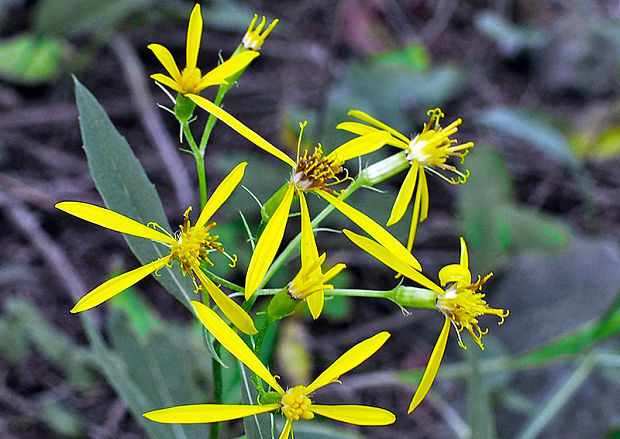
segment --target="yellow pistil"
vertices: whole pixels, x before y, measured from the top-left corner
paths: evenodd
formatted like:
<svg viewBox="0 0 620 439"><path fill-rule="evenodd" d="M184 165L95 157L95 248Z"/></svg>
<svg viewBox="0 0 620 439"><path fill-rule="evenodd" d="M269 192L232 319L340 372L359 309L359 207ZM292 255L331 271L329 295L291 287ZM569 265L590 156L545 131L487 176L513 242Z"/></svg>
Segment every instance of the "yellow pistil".
<svg viewBox="0 0 620 439"><path fill-rule="evenodd" d="M301 384L288 390L282 397L279 402L281 406L281 411L286 418L293 421L298 421L301 419L309 420L314 418L314 414L310 409L312 403L310 399L307 395L307 388Z"/></svg>
<svg viewBox="0 0 620 439"><path fill-rule="evenodd" d="M508 310L490 308L484 299L485 295L480 292L483 286L493 274L491 273L483 277L478 276L478 280L474 283L469 285L459 285L461 282L454 282L447 288L444 296L439 296L436 307L444 316L450 320L457 332L458 338L458 343L463 349L467 349L462 340L460 333L466 328L476 343L484 350L481 339L483 335L487 334L488 329L482 330L479 325L478 317L487 314L497 315L501 320L497 325L502 325L505 319L509 314Z"/></svg>
<svg viewBox="0 0 620 439"><path fill-rule="evenodd" d="M462 164L470 148L474 146L474 142L469 142L462 144L458 144L457 140L449 138L458 131L458 127L463 121L459 118L447 126L442 128L440 125L440 120L444 115L440 108L436 108L426 112L430 117L429 122L425 124L422 132L416 135L409 143L407 150L407 160L411 163L416 162L446 181L452 184L464 183L467 179L469 175L468 170L464 173L458 170L455 166L447 164L446 161L449 157L458 157ZM432 167L437 167L457 174L457 178L449 178L435 171Z"/></svg>
<svg viewBox="0 0 620 439"><path fill-rule="evenodd" d="M350 178L347 173L343 179L336 176L343 171L342 162L333 157L323 155L322 145L318 144L314 149L313 153L308 157L308 150L304 151L304 155L298 161L291 180L300 191L309 191L315 189L327 191L331 193L337 193L328 186L339 184Z"/></svg>
<svg viewBox="0 0 620 439"><path fill-rule="evenodd" d="M230 256L224 249L221 243L218 241L219 235L211 235L209 231L216 227L217 223L213 222L202 227L191 226L189 215L192 209L190 206L184 213L184 221L176 235L176 242L171 245L170 259L178 261L182 269L183 275L188 274L198 290L198 287L193 273L200 269L200 264L202 260L213 266L213 262L208 257L209 253L213 251L219 251L231 260L231 268L236 264L236 255Z"/></svg>
<svg viewBox="0 0 620 439"><path fill-rule="evenodd" d="M258 15L254 14L253 18L242 40L242 43L245 49L250 50L259 51L265 40L279 22L278 19L273 20L265 30L265 31L261 33L266 23L266 18L263 16L261 21L255 29L254 26L258 19Z"/></svg>

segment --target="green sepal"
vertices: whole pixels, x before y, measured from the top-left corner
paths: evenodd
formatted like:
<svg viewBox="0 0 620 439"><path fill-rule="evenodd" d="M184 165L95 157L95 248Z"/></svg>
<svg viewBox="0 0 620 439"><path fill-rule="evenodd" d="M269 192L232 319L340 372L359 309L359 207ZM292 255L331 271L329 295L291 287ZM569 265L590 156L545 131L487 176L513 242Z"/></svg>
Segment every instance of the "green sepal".
<svg viewBox="0 0 620 439"><path fill-rule="evenodd" d="M274 391L269 391L259 396L259 403L264 405L269 404L278 403L281 398L280 394Z"/></svg>
<svg viewBox="0 0 620 439"><path fill-rule="evenodd" d="M270 302L268 306L268 318L274 321L279 320L287 316L292 312L299 302L299 301L292 298L288 293L287 288L284 288L274 295Z"/></svg>
<svg viewBox="0 0 620 439"><path fill-rule="evenodd" d="M194 102L180 93L178 93L175 104L174 108L174 112L175 116L179 122L183 123L188 121L193 116L196 105Z"/></svg>
<svg viewBox="0 0 620 439"><path fill-rule="evenodd" d="M277 209L281 203L285 195L287 190L290 183L287 182L276 191L272 196L266 203L262 205L261 210L261 222L259 225L258 230L256 236L256 240L261 235L268 222ZM293 200L294 203L296 197L299 197L295 193Z"/></svg>

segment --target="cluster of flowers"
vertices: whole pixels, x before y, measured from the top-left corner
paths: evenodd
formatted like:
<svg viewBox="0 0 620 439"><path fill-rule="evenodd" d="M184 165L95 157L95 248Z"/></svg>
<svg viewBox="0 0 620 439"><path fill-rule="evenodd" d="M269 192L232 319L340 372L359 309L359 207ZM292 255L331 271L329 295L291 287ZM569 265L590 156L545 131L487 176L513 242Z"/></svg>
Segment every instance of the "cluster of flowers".
<svg viewBox="0 0 620 439"><path fill-rule="evenodd" d="M191 14L187 35L186 66L181 72L167 48L157 44L148 45L170 75L154 74L152 78L177 92L175 112L180 122L187 122L197 105L229 126L251 142L291 167L290 179L263 208L265 226L256 243L246 275L245 300L260 294L283 238L293 201L298 199L301 216L300 252L301 268L289 284L273 296L268 308L268 324L288 316L300 301L305 301L313 318L318 318L322 312L325 294L334 288L328 282L346 266L341 263L324 272L325 253L319 254L306 201L306 192L316 193L368 234L370 238L345 229L344 233L354 244L403 276L423 287L426 304L421 306L419 293L401 294L394 300L400 305L433 308L445 316L445 321L420 384L407 410L410 414L427 394L438 370L451 326L455 327L460 347L466 348L460 333L465 329L482 349L481 337L487 332L479 327L478 316L493 314L503 322L509 311L488 307L481 289L491 274L472 280L465 241L461 238L460 262L442 267L438 274L439 285L423 275L421 265L411 253L418 224L427 218L429 203L426 170L452 184L464 183L468 176L446 161L456 156L462 163L473 142L458 143L453 137L461 123L460 118L443 128L440 123L443 114L440 109L429 110L429 119L420 133L409 138L362 111L352 110L348 114L358 120L340 123L337 127L357 136L326 155L320 143L311 151L301 152L301 132L297 156L294 160L214 103L200 96L200 92L211 85L231 85L257 55L265 39L277 24L277 19L265 28L265 18L258 24L255 16L240 46L232 57L204 75L196 65L202 32L201 8L196 4ZM211 194L194 225L190 221L190 208L184 213L184 222L174 236L156 224L145 225L108 209L79 202L61 202L55 207L72 215L115 231L155 241L169 247L168 255L107 281L84 296L70 312L77 313L97 306L149 275L175 262L193 280L196 292L205 291L236 331L208 306L198 301L191 302L198 318L215 339L273 389L266 392L260 385L258 405L201 404L172 407L144 413L148 419L163 423L209 423L230 420L276 410L287 419L280 438L289 438L293 421L313 418L315 414L357 425L386 425L395 422L395 416L386 409L357 405L319 405L309 398L314 391L332 382L370 357L388 340L390 333L382 332L357 344L342 355L309 385L299 385L285 390L258 357L260 342L250 348L237 332L261 336L249 314L219 288L204 271L204 263L214 265L208 256L214 251L223 253L235 262L212 232L217 223L209 221L243 179L246 162L237 165ZM408 168L406 176L391 211L387 226L399 222L413 199L413 211L407 245L402 244L374 220L345 202L347 190L336 191L331 187L352 179L343 167L346 161L377 150L386 145L400 149L399 153L364 169L366 182L374 184Z"/></svg>

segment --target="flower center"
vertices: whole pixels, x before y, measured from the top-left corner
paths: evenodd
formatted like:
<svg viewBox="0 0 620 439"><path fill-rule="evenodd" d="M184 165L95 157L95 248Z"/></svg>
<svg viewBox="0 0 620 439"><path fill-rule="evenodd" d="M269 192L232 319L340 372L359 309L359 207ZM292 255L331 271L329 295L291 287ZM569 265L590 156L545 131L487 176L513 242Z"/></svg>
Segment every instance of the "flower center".
<svg viewBox="0 0 620 439"><path fill-rule="evenodd" d="M312 403L310 399L306 394L307 388L302 385L298 385L287 391L280 400L281 409L284 416L288 419L298 421L301 419L309 420L314 418L314 414L310 409Z"/></svg>
<svg viewBox="0 0 620 439"><path fill-rule="evenodd" d="M342 163L323 155L322 147L320 143L309 157L307 149L298 161L292 179L297 188L302 191L308 191L314 189L321 189L335 194L335 191L328 187L340 183L348 178L348 176L343 179L339 179L336 175L343 171Z"/></svg>
<svg viewBox="0 0 620 439"><path fill-rule="evenodd" d="M202 78L201 72L199 68L193 67L195 68L185 67L182 72L181 77L180 86L185 93L197 93L202 90L199 89L199 84Z"/></svg>
<svg viewBox="0 0 620 439"><path fill-rule="evenodd" d="M205 261L211 265L214 265L208 257L209 252L216 250L225 253L224 249L221 243L217 241L218 235L210 235L208 232L216 226L216 222L212 222L204 227L192 227L189 219L190 207L184 212L184 222L177 234L176 241L171 247L171 258L178 261L182 268L184 274L188 273L194 281L193 270L199 270L201 261Z"/></svg>
<svg viewBox="0 0 620 439"><path fill-rule="evenodd" d="M458 127L463 121L459 118L446 127L441 127L439 121L444 115L440 109L428 110L429 122L425 124L422 132L414 137L409 144L409 149L406 157L409 162L415 161L431 171L434 166L454 173L458 176L455 178L448 178L439 173L438 175L448 182L455 184L465 182L469 174L460 172L455 166L445 163L449 157L458 157L463 164L464 159L470 148L474 146L473 142L469 142L462 144L458 144L457 140L449 138L458 131Z"/></svg>
<svg viewBox="0 0 620 439"><path fill-rule="evenodd" d="M446 294L438 298L436 308L448 318L449 318L457 331L459 339L458 343L464 350L466 347L462 341L460 333L464 328L468 331L481 349L485 349L480 338L487 333L488 329L482 330L479 325L478 317L485 314L490 314L498 316L501 319L498 325L503 324L504 320L509 314L508 310L490 308L484 299L485 295L480 292L483 286L492 275L491 273L482 278L479 276L477 281L473 284L469 285L461 285L457 282L450 285L446 290Z"/></svg>

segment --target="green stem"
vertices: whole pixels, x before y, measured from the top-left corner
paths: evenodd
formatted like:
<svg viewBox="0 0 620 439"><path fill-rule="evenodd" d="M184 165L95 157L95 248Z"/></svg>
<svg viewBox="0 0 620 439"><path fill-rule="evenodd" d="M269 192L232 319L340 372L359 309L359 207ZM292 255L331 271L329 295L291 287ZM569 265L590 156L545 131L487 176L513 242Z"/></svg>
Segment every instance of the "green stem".
<svg viewBox="0 0 620 439"><path fill-rule="evenodd" d="M213 394L214 404L222 404L223 387L222 370L222 365L213 357L212 362L213 385L214 385ZM220 423L210 423L210 439L218 439L220 430ZM214 340L213 347L219 358L221 352L221 344L216 340Z"/></svg>
<svg viewBox="0 0 620 439"><path fill-rule="evenodd" d="M209 139L217 118L210 113L200 142L199 151L204 154ZM216 106L221 107L221 104L226 93L231 87L230 85L221 85L219 88L215 98L213 102Z"/></svg>
<svg viewBox="0 0 620 439"><path fill-rule="evenodd" d="M254 345L254 353L258 356L260 356L260 352L267 332L271 326L274 322L274 320L268 316L267 316L266 320L260 328L255 338Z"/></svg>
<svg viewBox="0 0 620 439"><path fill-rule="evenodd" d="M201 211L207 201L207 186L204 162L204 154L199 149L195 141L188 122L184 121L182 125L183 132L191 151L191 153L194 158L196 165L199 184L201 207Z"/></svg>

